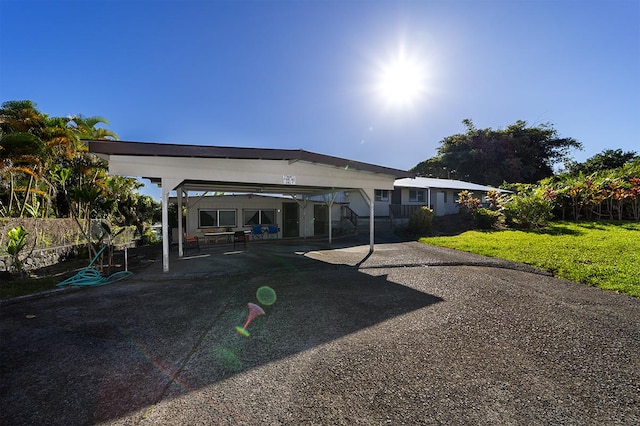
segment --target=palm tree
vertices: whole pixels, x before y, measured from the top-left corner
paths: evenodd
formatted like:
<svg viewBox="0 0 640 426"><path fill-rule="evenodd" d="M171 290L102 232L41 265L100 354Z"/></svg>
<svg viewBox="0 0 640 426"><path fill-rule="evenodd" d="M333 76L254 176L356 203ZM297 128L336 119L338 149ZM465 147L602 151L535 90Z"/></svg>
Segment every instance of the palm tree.
<svg viewBox="0 0 640 426"><path fill-rule="evenodd" d="M38 201L38 196L45 197L45 193L42 189L42 185L45 181L41 181L45 168L41 156L44 146L42 140L32 133L20 132L5 134L3 132L0 142L0 172L2 170L3 182L8 182L3 190L7 191L5 198L7 206L2 213L8 216L16 215L22 218L28 206L32 207L28 210L33 216L38 215L39 206L46 204Z"/></svg>
<svg viewBox="0 0 640 426"><path fill-rule="evenodd" d="M0 110L0 170L4 179L7 183L1 190L6 193L5 198L7 205L3 210L3 214L23 216L26 210L36 216L40 207L46 205L47 188L48 183L44 176L47 165L44 157L46 149L43 139L46 135L47 121L47 116L38 111L33 101L24 100L22 101L10 101L3 103ZM42 203L37 197L42 197Z"/></svg>
<svg viewBox="0 0 640 426"><path fill-rule="evenodd" d="M80 141L84 139L97 140L118 140L117 134L110 130L100 127L95 127L101 124L110 125L109 121L104 118L99 116L85 117L81 115L69 116L67 126L73 130L79 142L78 150L81 151L86 152L87 150L86 146Z"/></svg>
<svg viewBox="0 0 640 426"><path fill-rule="evenodd" d="M40 138L46 126L46 116L40 112L32 101L26 100L21 101L10 101L4 102L0 108L0 130L3 135L17 132L22 133L30 133Z"/></svg>

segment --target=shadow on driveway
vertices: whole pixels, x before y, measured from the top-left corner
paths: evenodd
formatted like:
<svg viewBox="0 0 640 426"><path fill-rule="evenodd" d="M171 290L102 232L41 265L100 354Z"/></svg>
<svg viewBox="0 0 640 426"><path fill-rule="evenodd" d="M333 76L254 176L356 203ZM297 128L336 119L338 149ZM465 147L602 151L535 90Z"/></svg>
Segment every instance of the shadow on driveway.
<svg viewBox="0 0 640 426"><path fill-rule="evenodd" d="M325 244L252 244L247 251L218 248L191 253L184 259L171 258L171 272L162 275L160 262L126 281L2 307L1 320L0 423L5 424L64 424L88 424L112 421L126 417L142 419L147 411L160 401L185 395L241 373L344 337L396 317L428 307L443 300L432 295L389 281L385 275L374 276L360 272L355 267L314 260L304 254ZM277 302L265 307L266 315L257 318L249 325L250 337L242 337L233 329L246 321L248 302L258 303L255 290L266 284L277 292Z"/></svg>

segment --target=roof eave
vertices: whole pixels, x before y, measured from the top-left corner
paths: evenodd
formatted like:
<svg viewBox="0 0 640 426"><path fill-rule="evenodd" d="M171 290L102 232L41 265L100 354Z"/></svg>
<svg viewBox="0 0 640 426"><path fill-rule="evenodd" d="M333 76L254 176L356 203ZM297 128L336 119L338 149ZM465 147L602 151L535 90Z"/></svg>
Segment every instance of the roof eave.
<svg viewBox="0 0 640 426"><path fill-rule="evenodd" d="M212 146L188 145L156 143L119 141L88 140L89 151L107 159L109 155L140 156L179 157L268 160L303 161L303 162L323 164L340 168L361 170L393 176L397 178L410 177L415 177L415 174L407 171L316 153L299 149L294 150L288 149L256 148Z"/></svg>

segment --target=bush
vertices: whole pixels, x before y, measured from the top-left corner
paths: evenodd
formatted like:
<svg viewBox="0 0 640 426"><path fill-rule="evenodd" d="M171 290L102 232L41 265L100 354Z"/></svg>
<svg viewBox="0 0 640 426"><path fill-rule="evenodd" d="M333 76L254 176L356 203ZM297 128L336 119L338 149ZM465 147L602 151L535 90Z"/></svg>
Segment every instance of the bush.
<svg viewBox="0 0 640 426"><path fill-rule="evenodd" d="M480 208L481 202L479 198L473 198L473 192L466 190L462 190L458 195L458 200L456 202L460 208L461 212L467 213L471 213Z"/></svg>
<svg viewBox="0 0 640 426"><path fill-rule="evenodd" d="M480 208L472 212L472 217L474 221L476 228L481 229L500 229L504 227L505 223L505 217L503 213L499 211L492 210L484 208Z"/></svg>
<svg viewBox="0 0 640 426"><path fill-rule="evenodd" d="M13 228L8 232L9 239L7 247L7 252L12 258L12 267L18 274L23 275L24 272L22 263L19 257L21 252L26 246L26 237L28 233L25 230L21 225L17 227Z"/></svg>
<svg viewBox="0 0 640 426"><path fill-rule="evenodd" d="M407 231L415 234L426 235L431 233L434 213L432 209L431 209L426 206L422 206L421 208L414 211L412 215L410 216L407 228Z"/></svg>
<svg viewBox="0 0 640 426"><path fill-rule="evenodd" d="M159 242L159 240L157 236L157 234L154 229L150 228L149 228L144 231L144 232L141 238L141 244L143 245L154 244Z"/></svg>
<svg viewBox="0 0 640 426"><path fill-rule="evenodd" d="M534 192L530 194L518 194L513 196L504 206L505 217L508 224L526 228L535 228L544 226L547 222L551 220L553 216L551 203L538 192Z"/></svg>

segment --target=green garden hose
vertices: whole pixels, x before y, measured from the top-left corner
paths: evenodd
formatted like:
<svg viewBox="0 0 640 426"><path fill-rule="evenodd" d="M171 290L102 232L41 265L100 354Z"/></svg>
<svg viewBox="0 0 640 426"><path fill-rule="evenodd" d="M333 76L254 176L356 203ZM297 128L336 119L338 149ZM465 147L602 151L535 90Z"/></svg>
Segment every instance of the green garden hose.
<svg viewBox="0 0 640 426"><path fill-rule="evenodd" d="M106 245L95 256L87 267L82 269L72 276L57 284L57 287L61 287L66 285L79 286L99 286L108 284L127 278L133 274L128 271L120 271L105 277L104 277L96 270L91 267L105 249Z"/></svg>

